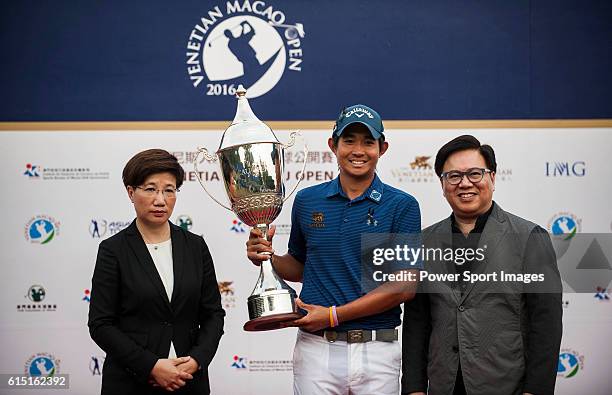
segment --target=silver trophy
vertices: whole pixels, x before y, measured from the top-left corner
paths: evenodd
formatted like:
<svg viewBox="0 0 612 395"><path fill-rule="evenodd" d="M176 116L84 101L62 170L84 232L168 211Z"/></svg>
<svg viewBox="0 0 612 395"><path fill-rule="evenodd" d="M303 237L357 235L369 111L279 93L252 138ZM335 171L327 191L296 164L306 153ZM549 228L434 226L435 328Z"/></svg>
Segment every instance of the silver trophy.
<svg viewBox="0 0 612 395"><path fill-rule="evenodd" d="M206 192L216 203L233 212L244 223L261 231L266 239L269 226L280 214L283 204L295 191L303 177L308 149L304 143L304 163L300 178L289 194L285 197L285 189L282 181L284 164L284 149L294 145L297 132L291 132L289 144L281 144L271 128L257 118L250 108L246 95L246 90L240 85L236 92L238 100L236 114L232 123L224 132L216 155L210 155L207 149L199 147L194 163L196 174L200 183ZM297 310L295 303L296 293L275 271L270 258L261 264L259 277L254 289L248 299L249 320L244 326L245 331L260 331L280 328L282 322L293 320L302 316ZM219 161L226 191L231 207L226 206L210 194L201 179L197 164L200 153L210 163Z"/></svg>

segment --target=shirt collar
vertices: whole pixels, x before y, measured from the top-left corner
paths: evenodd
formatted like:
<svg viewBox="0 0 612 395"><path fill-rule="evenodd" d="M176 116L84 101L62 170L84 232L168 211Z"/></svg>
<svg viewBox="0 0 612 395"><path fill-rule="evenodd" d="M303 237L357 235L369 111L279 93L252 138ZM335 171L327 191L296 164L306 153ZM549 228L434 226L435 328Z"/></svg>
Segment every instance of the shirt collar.
<svg viewBox="0 0 612 395"><path fill-rule="evenodd" d="M339 176L338 176L334 179L328 184L326 196L328 198L335 196L339 194L342 196L345 196L342 190L340 185Z"/></svg>
<svg viewBox="0 0 612 395"><path fill-rule="evenodd" d="M482 233L488 219L492 212L496 202L493 201L490 209L486 212L478 216L473 230L469 232L470 234L475 233ZM451 221L451 225L453 233L462 233L457 225L455 217L452 212L450 216Z"/></svg>
<svg viewBox="0 0 612 395"><path fill-rule="evenodd" d="M353 201L359 201L367 198L368 199L378 204L382 201L384 185L377 175L375 174L373 181L363 194ZM339 176L332 180L328 186L326 196L328 198L338 195L348 199L341 187Z"/></svg>

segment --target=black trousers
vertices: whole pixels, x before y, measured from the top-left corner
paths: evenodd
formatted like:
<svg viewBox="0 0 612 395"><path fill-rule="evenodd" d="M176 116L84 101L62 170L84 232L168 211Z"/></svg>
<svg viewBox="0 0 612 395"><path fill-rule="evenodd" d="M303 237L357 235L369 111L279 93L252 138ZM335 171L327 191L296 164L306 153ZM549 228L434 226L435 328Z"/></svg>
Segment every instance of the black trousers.
<svg viewBox="0 0 612 395"><path fill-rule="evenodd" d="M453 395L467 395L467 394L463 380L463 379L461 367L460 363L458 369L457 374L456 381L453 393Z"/></svg>

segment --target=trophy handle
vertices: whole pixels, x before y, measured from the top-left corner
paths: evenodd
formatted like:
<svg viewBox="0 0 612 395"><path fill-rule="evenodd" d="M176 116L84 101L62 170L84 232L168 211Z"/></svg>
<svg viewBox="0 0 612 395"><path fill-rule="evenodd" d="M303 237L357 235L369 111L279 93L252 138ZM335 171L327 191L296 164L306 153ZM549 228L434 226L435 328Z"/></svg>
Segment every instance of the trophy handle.
<svg viewBox="0 0 612 395"><path fill-rule="evenodd" d="M287 196L284 196L283 203L289 199L296 190L299 185L304 178L304 171L306 166L307 160L308 150L307 145L302 133L300 131L290 132L290 141L286 144L282 144L283 148L290 148L295 144L296 136L300 136L303 142L304 162L301 170L300 177L296 184L292 189Z"/></svg>
<svg viewBox="0 0 612 395"><path fill-rule="evenodd" d="M200 184L209 197L218 204L223 207L232 212L232 209L219 201L208 191L203 182L200 176L200 173L197 165L198 161L198 157L202 154L205 159L210 163L216 162L218 158L215 156L209 154L207 148L199 147L196 155L194 159L194 165L196 176Z"/></svg>

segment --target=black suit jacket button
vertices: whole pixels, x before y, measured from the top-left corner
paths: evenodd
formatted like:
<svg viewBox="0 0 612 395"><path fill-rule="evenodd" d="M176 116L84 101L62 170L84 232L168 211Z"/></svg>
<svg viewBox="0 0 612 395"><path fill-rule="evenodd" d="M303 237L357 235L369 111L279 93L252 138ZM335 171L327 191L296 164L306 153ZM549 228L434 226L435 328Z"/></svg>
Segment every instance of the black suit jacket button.
<svg viewBox="0 0 612 395"><path fill-rule="evenodd" d="M454 345L453 347L452 345L452 350L454 353L458 353L459 349L458 346Z"/></svg>
<svg viewBox="0 0 612 395"><path fill-rule="evenodd" d="M464 312L465 311L465 307L462 305L461 304L458 308L458 309L460 312Z"/></svg>

